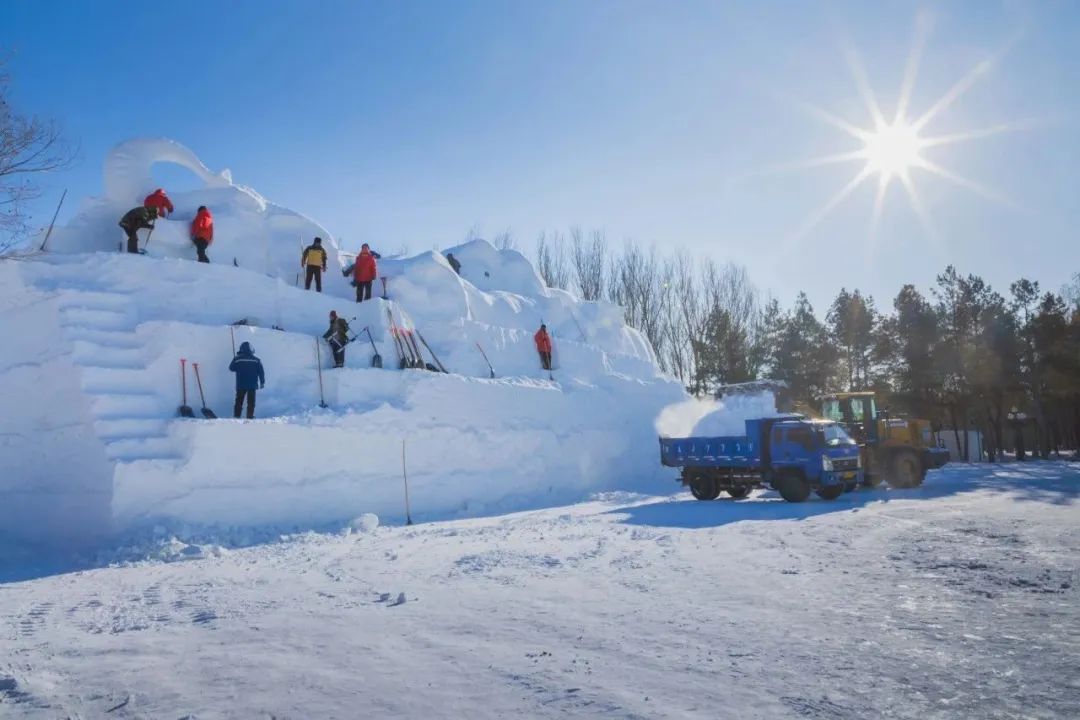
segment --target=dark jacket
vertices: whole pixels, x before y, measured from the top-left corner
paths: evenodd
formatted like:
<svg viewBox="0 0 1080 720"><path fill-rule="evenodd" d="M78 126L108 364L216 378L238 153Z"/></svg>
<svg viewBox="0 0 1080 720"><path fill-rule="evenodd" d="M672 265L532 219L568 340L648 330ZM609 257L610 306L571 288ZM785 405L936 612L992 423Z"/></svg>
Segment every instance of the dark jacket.
<svg viewBox="0 0 1080 720"><path fill-rule="evenodd" d="M229 370L236 373L236 391L256 390L265 384L265 375L261 361L253 353L249 342L242 342L238 352L229 366Z"/></svg>
<svg viewBox="0 0 1080 720"><path fill-rule="evenodd" d="M327 253L320 245L312 244L304 249L302 256L302 266L312 266L320 267L325 272L327 261Z"/></svg>
<svg viewBox="0 0 1080 720"><path fill-rule="evenodd" d="M329 340L335 334L339 345L343 345L347 344L349 327L348 323L344 318L338 317L331 321L328 330L323 334L323 338Z"/></svg>
<svg viewBox="0 0 1080 720"><path fill-rule="evenodd" d="M137 230L141 228L152 228L157 215L156 208L140 207L132 209L123 216L119 223L122 228L132 230Z"/></svg>
<svg viewBox="0 0 1080 720"><path fill-rule="evenodd" d="M459 261L454 257L452 253L448 253L446 257L453 270L460 275L460 271L461 265Z"/></svg>

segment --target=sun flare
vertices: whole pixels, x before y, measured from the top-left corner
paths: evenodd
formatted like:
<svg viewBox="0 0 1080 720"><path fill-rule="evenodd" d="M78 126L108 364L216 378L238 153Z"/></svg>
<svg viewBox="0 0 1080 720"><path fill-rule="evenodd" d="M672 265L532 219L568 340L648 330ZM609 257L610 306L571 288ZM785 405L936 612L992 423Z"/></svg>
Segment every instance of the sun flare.
<svg viewBox="0 0 1080 720"><path fill-rule="evenodd" d="M878 174L882 182L887 183L891 178L904 175L911 167L919 165L921 161L919 152L922 145L916 128L899 121L891 125L880 125L877 130L866 135L863 150L869 170Z"/></svg>
<svg viewBox="0 0 1080 720"><path fill-rule="evenodd" d="M800 240L866 183L876 178L876 189L870 223L870 247L873 246L890 187L897 181L930 238L937 239L932 221L916 187L917 173L934 176L1006 206L1013 206L1010 201L979 183L942 166L924 154L938 148L1022 129L1031 122L1007 122L983 128L938 135L925 134L928 126L979 81L1000 58L1008 47L978 64L919 115L910 114L910 104L923 50L929 30L928 16L920 15L917 19L914 38L893 115L887 119L856 51L850 45L844 50L845 59L870 120L866 126L860 126L808 102L795 102L803 110L843 132L861 146L854 149L775 167L767 172L800 171L835 164L860 164L859 168L849 182L810 215L799 230L783 244L785 249Z"/></svg>

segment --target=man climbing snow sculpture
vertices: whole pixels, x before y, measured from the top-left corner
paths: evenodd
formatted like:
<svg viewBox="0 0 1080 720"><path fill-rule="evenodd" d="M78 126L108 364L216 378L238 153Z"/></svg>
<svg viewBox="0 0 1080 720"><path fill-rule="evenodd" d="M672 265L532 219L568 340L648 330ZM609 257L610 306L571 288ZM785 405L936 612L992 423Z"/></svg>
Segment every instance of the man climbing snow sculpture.
<svg viewBox="0 0 1080 720"><path fill-rule="evenodd" d="M206 254L206 250L213 240L213 219L211 214L206 206L199 206L196 216L191 225L191 241L195 245L197 252L198 262L209 263L209 260Z"/></svg>
<svg viewBox="0 0 1080 720"><path fill-rule="evenodd" d="M139 253L137 231L143 228L153 228L157 215L157 209L153 207L136 207L127 212L119 222L120 227L124 229L127 237L127 253Z"/></svg>
<svg viewBox="0 0 1080 720"><path fill-rule="evenodd" d="M551 365L552 343L545 324L541 324L539 329L534 336L534 340L541 360L543 370L551 371Z"/></svg>
<svg viewBox="0 0 1080 720"><path fill-rule="evenodd" d="M356 298L358 303L371 299L371 292L372 284L377 275L377 265L376 260L368 244L364 243L356 260L354 268L354 278L356 286Z"/></svg>
<svg viewBox="0 0 1080 720"><path fill-rule="evenodd" d="M347 321L343 318L339 318L335 311L330 311L329 315L330 321L330 326L326 333L323 334L323 338L327 340L332 350L335 368L340 368L344 366L345 362L345 346L348 342L348 336L349 326Z"/></svg>
<svg viewBox="0 0 1080 720"><path fill-rule="evenodd" d="M448 262L454 271L460 276L461 263L454 257L453 253L447 253L446 258Z"/></svg>
<svg viewBox="0 0 1080 720"><path fill-rule="evenodd" d="M247 401L247 419L253 419L256 401L256 390L265 387L265 375L261 361L254 355L253 350L249 342L243 342L228 369L236 374L236 394L234 408L234 418L240 418L246 395Z"/></svg>
<svg viewBox="0 0 1080 720"><path fill-rule="evenodd" d="M305 283L305 289L310 290L313 278L314 279L317 292L321 292L321 274L326 271L327 259L327 255L322 246L322 238L316 237L311 245L304 249L302 256L301 265L306 268Z"/></svg>
<svg viewBox="0 0 1080 720"><path fill-rule="evenodd" d="M144 199L144 207L151 208L156 208L159 217L166 217L171 214L174 210L173 204L163 189L159 188Z"/></svg>

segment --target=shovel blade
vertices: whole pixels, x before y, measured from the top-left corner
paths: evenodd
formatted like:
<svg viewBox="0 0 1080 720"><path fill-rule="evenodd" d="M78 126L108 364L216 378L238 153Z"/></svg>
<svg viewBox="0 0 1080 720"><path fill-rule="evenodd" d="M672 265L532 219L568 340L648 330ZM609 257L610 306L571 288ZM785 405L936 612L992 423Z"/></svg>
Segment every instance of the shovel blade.
<svg viewBox="0 0 1080 720"><path fill-rule="evenodd" d="M203 417L207 419L217 419L216 414L210 409L205 407L201 409Z"/></svg>
<svg viewBox="0 0 1080 720"><path fill-rule="evenodd" d="M382 368L383 366L382 359L381 355L377 354L372 357L372 367L377 368Z"/></svg>
<svg viewBox="0 0 1080 720"><path fill-rule="evenodd" d="M180 416L187 418L194 418L195 416L193 409L189 406L185 405L181 405L178 410Z"/></svg>

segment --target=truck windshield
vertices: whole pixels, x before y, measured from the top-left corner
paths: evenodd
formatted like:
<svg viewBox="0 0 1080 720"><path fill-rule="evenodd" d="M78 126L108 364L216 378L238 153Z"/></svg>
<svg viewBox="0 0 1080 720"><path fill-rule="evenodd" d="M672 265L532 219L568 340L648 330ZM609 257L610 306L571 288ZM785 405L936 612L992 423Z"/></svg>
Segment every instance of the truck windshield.
<svg viewBox="0 0 1080 720"><path fill-rule="evenodd" d="M822 439L825 445L829 447L833 447L841 445L854 445L855 443L845 431L840 426L830 423L819 425L819 432L823 435Z"/></svg>

